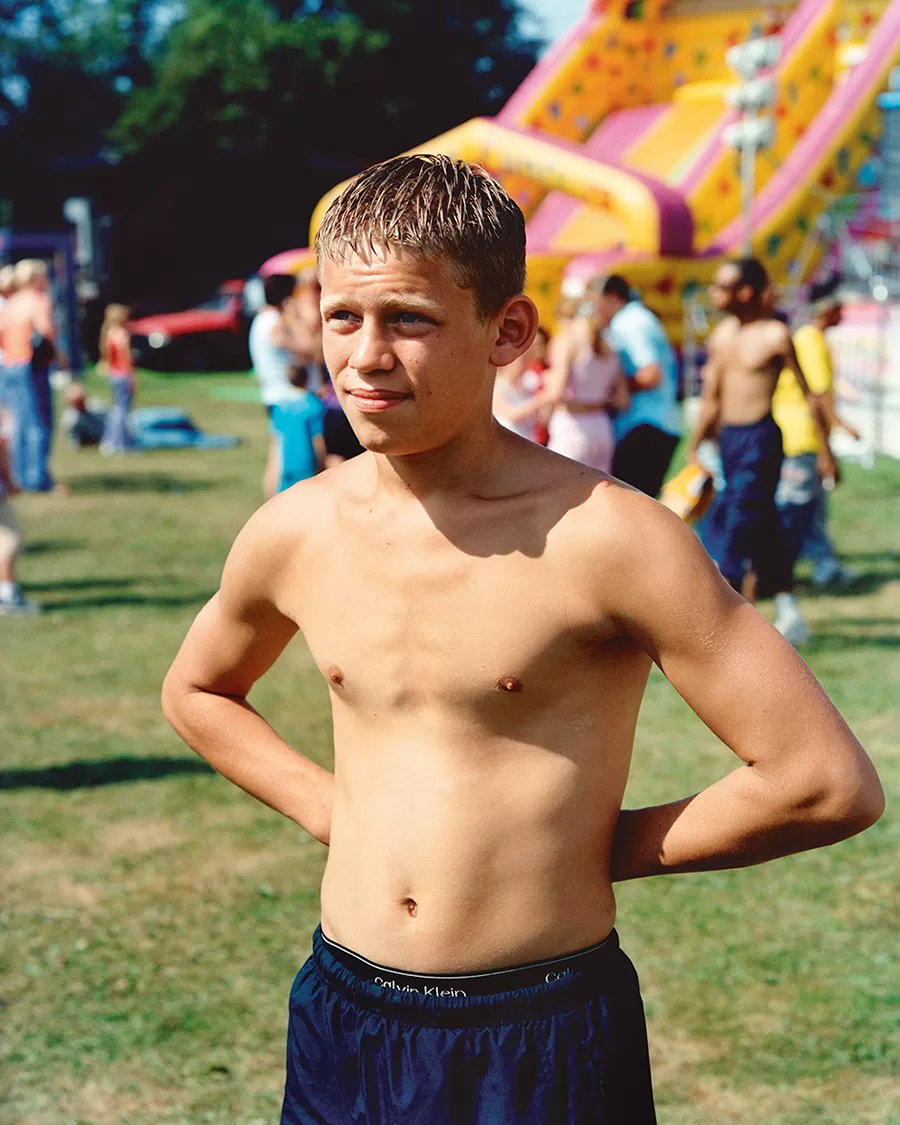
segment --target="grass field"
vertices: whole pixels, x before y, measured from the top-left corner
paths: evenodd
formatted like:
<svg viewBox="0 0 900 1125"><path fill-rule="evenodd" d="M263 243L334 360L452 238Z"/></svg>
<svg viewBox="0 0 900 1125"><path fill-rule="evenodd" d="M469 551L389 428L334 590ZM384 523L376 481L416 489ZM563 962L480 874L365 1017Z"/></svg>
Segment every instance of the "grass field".
<svg viewBox="0 0 900 1125"><path fill-rule="evenodd" d="M0 1028L0 1121L14 1125L262 1125L278 1121L287 993L314 929L324 849L214 775L177 741L158 713L159 682L194 613L214 590L229 542L258 503L266 437L261 407L227 396L248 382L243 376L146 377L139 393L144 404L182 404L208 430L236 433L246 440L236 451L163 453L110 461L91 451L58 450L57 474L72 485L71 497L27 497L17 503L30 548L20 563L24 585L47 609L37 620L0 620ZM896 510L900 465L883 461L869 474L851 466L833 504L836 539L863 577L841 596L809 594L807 605L816 636L804 654L875 759L889 794L888 812L873 830L845 844L748 871L650 880L621 887L618 929L641 974L647 1007L661 1125L820 1125L900 1125L897 821L891 798L899 786L900 548ZM628 803L662 801L694 791L734 764L658 673L653 675L640 723ZM299 640L255 690L253 701L294 745L322 764L331 759L327 694Z"/></svg>

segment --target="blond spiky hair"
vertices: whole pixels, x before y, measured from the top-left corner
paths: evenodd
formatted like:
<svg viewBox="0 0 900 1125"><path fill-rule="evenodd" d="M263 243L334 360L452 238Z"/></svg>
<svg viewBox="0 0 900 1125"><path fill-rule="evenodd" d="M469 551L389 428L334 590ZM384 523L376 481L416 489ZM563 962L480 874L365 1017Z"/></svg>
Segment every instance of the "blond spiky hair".
<svg viewBox="0 0 900 1125"><path fill-rule="evenodd" d="M486 319L496 314L509 298L523 292L525 281L525 223L523 213L502 186L481 167L440 155L401 156L372 167L355 178L327 210L316 238L317 260L341 261L350 253L372 254L398 248L413 250L429 260L445 260L459 285L473 292L477 309Z"/></svg>

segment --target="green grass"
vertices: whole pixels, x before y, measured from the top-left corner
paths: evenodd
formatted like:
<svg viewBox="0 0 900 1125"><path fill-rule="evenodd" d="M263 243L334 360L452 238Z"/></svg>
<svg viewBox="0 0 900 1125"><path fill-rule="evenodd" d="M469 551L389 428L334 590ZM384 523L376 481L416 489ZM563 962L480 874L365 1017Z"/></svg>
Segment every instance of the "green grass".
<svg viewBox="0 0 900 1125"><path fill-rule="evenodd" d="M185 405L206 429L240 434L245 442L234 451L159 453L109 462L93 451L58 450L57 474L72 485L71 497L25 497L18 504L29 547L20 567L23 583L47 608L38 620L0 620L0 1029L0 1120L18 1125L252 1125L277 1121L288 989L315 926L324 849L208 771L177 740L158 714L158 685L192 617L215 588L229 542L259 502L266 441L262 408L240 399L246 376L141 377L141 402ZM747 871L644 881L621 887L618 929L641 974L649 1019L661 1124L900 1125L897 1046L900 1040L896 860L900 837L891 805L876 828L847 844ZM833 501L836 540L864 577L850 592L806 599L816 636L805 655L879 765L889 796L897 790L900 570L895 511L900 465L884 461L870 474L851 466ZM692 791L730 769L731 759L658 674L653 675L640 720L629 803L660 801ZM319 762L330 762L329 703L302 642L296 642L254 692L254 701L288 739Z"/></svg>

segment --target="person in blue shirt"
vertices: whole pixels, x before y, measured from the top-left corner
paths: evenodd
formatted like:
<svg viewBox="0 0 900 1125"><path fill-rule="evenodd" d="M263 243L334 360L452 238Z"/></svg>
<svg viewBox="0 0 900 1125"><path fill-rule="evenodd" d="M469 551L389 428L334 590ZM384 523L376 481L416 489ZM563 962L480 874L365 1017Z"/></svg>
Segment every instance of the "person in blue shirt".
<svg viewBox="0 0 900 1125"><path fill-rule="evenodd" d="M615 448L612 475L655 498L660 492L682 432L681 413L677 399L678 379L677 357L660 321L641 301L632 298L630 284L620 275L610 275L592 287L598 309L611 320L606 338L618 355L631 392L631 404L614 418Z"/></svg>
<svg viewBox="0 0 900 1125"><path fill-rule="evenodd" d="M325 404L306 388L308 373L305 365L296 364L289 369L288 376L294 392L292 396L282 398L271 405L270 422L270 444L263 488L267 499L301 481L312 477L323 470L326 452L324 436Z"/></svg>

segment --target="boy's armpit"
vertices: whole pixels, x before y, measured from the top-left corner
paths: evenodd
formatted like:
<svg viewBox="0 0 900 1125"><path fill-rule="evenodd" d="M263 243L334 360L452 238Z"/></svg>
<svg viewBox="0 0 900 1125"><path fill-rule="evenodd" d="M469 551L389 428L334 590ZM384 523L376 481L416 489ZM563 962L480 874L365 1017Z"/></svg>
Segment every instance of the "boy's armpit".
<svg viewBox="0 0 900 1125"><path fill-rule="evenodd" d="M255 682L270 668L299 628L282 607L287 600L287 582L294 569L292 563L302 541L302 531L281 517L285 504L283 497L277 497L254 514L237 537L225 563L220 588L195 619L169 674L186 688L239 696L245 696Z"/></svg>

